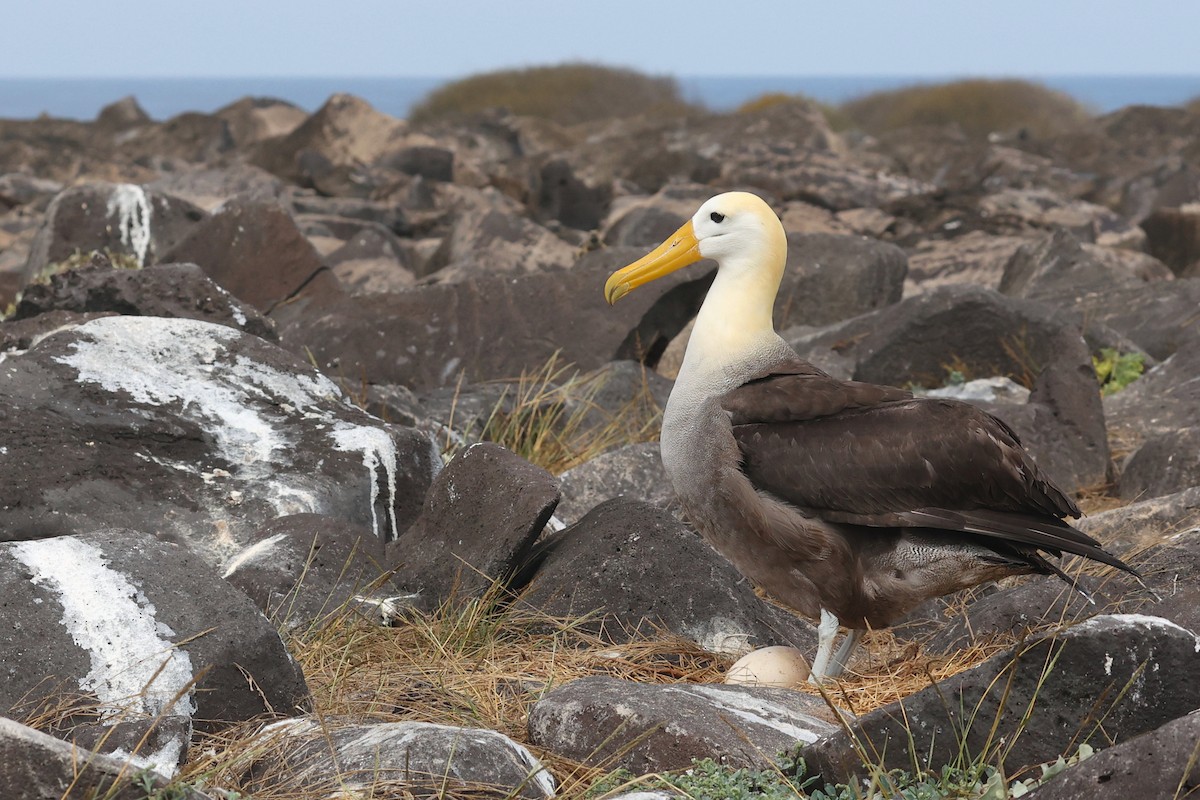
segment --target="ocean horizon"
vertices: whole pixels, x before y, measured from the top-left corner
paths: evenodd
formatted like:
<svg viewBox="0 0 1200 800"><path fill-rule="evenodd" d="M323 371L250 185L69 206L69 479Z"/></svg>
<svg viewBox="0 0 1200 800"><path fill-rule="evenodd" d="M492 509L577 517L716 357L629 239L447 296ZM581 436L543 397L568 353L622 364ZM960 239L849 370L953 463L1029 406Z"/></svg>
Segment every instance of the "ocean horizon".
<svg viewBox="0 0 1200 800"><path fill-rule="evenodd" d="M234 77L230 78L0 78L0 119L30 119L43 116L91 121L104 106L131 95L153 119L164 120L185 112L209 113L247 96L280 98L311 112L321 106L332 93L344 92L359 96L383 112L403 119L426 94L454 78L418 77ZM839 103L877 91L955 80L961 76L677 76L684 98L717 111L731 110L747 100L769 92L801 94L826 103ZM1101 114L1134 104L1172 106L1200 97L1200 75L1082 75L1072 76L1022 77L1066 93Z"/></svg>

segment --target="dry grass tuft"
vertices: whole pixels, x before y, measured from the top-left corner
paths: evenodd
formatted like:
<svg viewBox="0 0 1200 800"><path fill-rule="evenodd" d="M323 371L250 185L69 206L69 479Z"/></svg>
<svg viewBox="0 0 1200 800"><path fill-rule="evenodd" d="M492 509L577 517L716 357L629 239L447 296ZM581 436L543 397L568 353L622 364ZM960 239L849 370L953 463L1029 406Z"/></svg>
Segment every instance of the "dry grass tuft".
<svg viewBox="0 0 1200 800"><path fill-rule="evenodd" d="M497 730L528 746L526 726L530 707L550 689L584 676L604 675L650 683L719 682L730 664L727 658L703 651L690 641L665 635L616 646L580 629L581 620L556 619L517 603L501 603L498 593L468 601L453 599L432 613L410 610L392 627L381 627L348 611L314 630L295 634L287 644L306 674L313 696L315 716L333 728L349 720L375 722L417 721ZM235 727L198 745L181 778L184 782L202 779L211 784L242 792L248 766L278 744L258 738L262 723ZM563 797L577 796L604 772L530 747L560 782ZM281 789L280 793L256 791L256 800L289 800L294 796Z"/></svg>
<svg viewBox="0 0 1200 800"><path fill-rule="evenodd" d="M935 655L924 652L919 643L900 639L889 630L869 632L864 638L865 664L861 655L853 674L838 682L832 690L827 690L829 700L836 705L857 715L861 715L885 706L926 688L934 682L940 682L973 668L1015 645L1016 637L1002 637L974 643L969 647L946 655ZM820 694L815 688L801 687L805 691Z"/></svg>
<svg viewBox="0 0 1200 800"><path fill-rule="evenodd" d="M619 446L658 440L662 410L655 401L644 373L641 388L615 411L607 409L596 401L610 378L604 370L583 374L573 365L553 356L540 369L522 374L512 385L495 405L477 438L494 442L556 475ZM446 440L444 451L450 457L464 442L475 438L474 432L468 431L461 441Z"/></svg>

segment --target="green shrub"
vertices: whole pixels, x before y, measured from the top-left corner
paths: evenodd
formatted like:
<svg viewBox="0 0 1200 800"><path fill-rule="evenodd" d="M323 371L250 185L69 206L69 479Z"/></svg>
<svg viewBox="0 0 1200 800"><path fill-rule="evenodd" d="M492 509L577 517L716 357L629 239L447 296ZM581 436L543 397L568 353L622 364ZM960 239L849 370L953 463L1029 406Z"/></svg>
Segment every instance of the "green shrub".
<svg viewBox="0 0 1200 800"><path fill-rule="evenodd" d="M497 71L468 77L441 87L431 93L412 109L409 119L418 124L496 108L504 108L516 114L540 117L564 124L573 124L611 118L626 117L644 113L681 114L693 109L682 100L678 84L670 77L653 77L632 70L579 63Z"/></svg>
<svg viewBox="0 0 1200 800"><path fill-rule="evenodd" d="M1066 94L1029 81L971 79L932 85L921 85L871 94L842 104L841 111L864 131L877 134L911 126L956 124L970 137L983 137L995 131L1025 129L1038 137L1070 129L1090 116L1087 108Z"/></svg>

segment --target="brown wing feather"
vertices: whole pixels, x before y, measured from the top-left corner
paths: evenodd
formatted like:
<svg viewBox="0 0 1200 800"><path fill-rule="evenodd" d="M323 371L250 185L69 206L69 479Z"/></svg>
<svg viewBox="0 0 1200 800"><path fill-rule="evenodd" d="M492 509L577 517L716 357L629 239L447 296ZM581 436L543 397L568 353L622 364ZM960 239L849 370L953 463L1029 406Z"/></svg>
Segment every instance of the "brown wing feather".
<svg viewBox="0 0 1200 800"><path fill-rule="evenodd" d="M798 359L773 367L771 372L748 382L728 393L721 400L722 407L730 413L733 425L808 420L826 416L848 409L872 407L886 401L912 398L911 393L897 388L835 379L807 362Z"/></svg>
<svg viewBox="0 0 1200 800"><path fill-rule="evenodd" d="M914 398L902 390L834 379L815 369L804 370L790 365L733 390L722 402L732 416L745 474L758 488L828 521L874 527L922 527L956 531L1050 551L1075 553L1129 570L1126 564L1104 552L1096 541L1068 525L1060 518L1080 515L1077 505L1043 475L1022 448L1017 435L1000 420L969 404L944 399Z"/></svg>

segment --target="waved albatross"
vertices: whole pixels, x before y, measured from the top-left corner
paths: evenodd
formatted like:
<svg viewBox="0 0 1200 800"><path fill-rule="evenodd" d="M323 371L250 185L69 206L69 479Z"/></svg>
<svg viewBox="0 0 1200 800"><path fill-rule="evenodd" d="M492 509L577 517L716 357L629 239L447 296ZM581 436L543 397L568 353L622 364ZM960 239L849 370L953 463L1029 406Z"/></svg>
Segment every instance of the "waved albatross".
<svg viewBox="0 0 1200 800"><path fill-rule="evenodd" d="M1136 573L1062 518L1080 516L1078 506L1040 472L1008 425L973 405L948 399L918 398L899 388L835 379L803 360L775 333L771 315L786 261L786 235L776 214L753 193L731 192L711 198L673 236L643 258L611 275L604 290L610 304L639 286L705 257L718 261L718 272L699 312L663 419L660 448L665 469L689 518L706 540L757 586L806 617L818 620L819 645L811 670L815 681L840 675L865 628L885 628L924 600L1009 575L1046 573L1072 580L1042 554L1072 553ZM840 623L851 630L835 655L832 650Z"/></svg>

